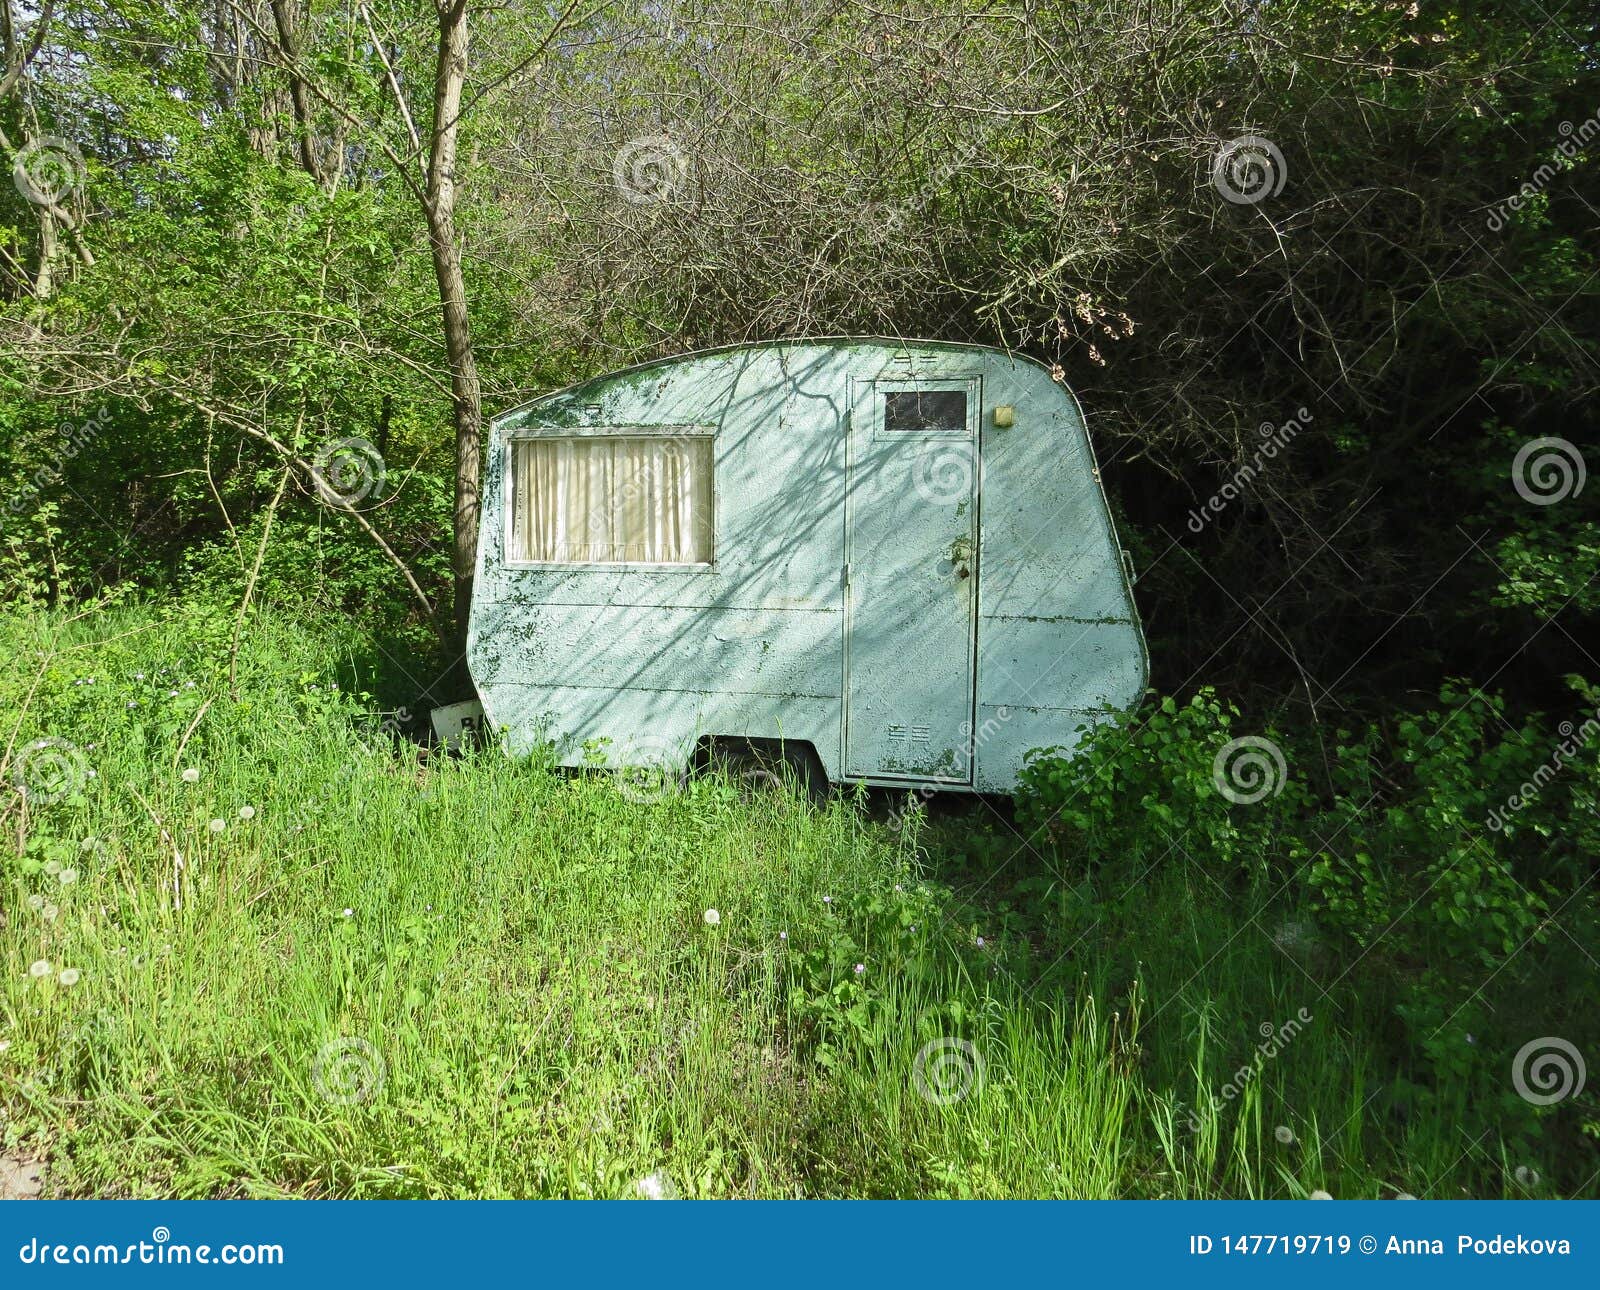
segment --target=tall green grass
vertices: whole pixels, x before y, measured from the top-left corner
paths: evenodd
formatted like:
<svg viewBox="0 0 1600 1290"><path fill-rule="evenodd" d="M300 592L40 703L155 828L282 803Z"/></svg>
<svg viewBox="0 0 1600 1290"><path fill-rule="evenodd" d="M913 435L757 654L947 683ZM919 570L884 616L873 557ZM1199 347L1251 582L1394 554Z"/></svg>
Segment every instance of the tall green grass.
<svg viewBox="0 0 1600 1290"><path fill-rule="evenodd" d="M49 803L6 794L0 990L0 1093L7 1149L48 1159L56 1193L117 1196L1112 1196L1456 1194L1482 1175L1442 1126L1394 1132L1376 1024L1352 993L1323 1001L1263 933L1193 876L1164 871L1127 893L1040 874L1074 932L1048 940L1013 883L1012 834L984 808L933 823L878 824L858 794L819 808L781 792L750 799L715 777L655 796L488 752L433 758L385 733L359 693L358 642L269 615L252 623L230 688L226 621L124 611L3 619L10 775L27 777L35 741L60 738L73 791ZM1316 1017L1223 1105L1192 1119L1258 1042L1257 1025L1304 1007Z"/></svg>

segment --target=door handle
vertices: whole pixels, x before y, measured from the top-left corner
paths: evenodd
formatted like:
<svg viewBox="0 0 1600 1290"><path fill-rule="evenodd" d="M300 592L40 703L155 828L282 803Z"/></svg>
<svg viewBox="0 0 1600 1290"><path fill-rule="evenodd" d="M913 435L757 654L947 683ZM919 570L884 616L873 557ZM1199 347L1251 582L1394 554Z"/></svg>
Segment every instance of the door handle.
<svg viewBox="0 0 1600 1290"><path fill-rule="evenodd" d="M965 565L957 566L956 572L958 577L962 579L967 579L970 575L970 568Z"/></svg>

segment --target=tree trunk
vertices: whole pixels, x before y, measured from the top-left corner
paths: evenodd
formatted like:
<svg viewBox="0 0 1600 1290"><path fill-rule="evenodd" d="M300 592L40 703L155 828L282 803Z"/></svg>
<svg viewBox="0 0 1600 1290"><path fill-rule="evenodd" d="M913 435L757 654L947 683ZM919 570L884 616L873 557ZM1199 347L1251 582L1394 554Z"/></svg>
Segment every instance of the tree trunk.
<svg viewBox="0 0 1600 1290"><path fill-rule="evenodd" d="M300 45L296 18L289 6L289 0L272 0L271 6L280 47L288 68L288 83L297 129L299 150L303 168L320 187L326 180L313 130L314 118L308 89L299 67Z"/></svg>
<svg viewBox="0 0 1600 1290"><path fill-rule="evenodd" d="M467 0L437 0L439 31L432 131L427 179L427 214L433 263L442 310L444 336L451 377L456 446L453 527L454 618L458 646L464 648L473 582L479 526L481 390L469 327L465 288L454 218L458 123L468 50Z"/></svg>

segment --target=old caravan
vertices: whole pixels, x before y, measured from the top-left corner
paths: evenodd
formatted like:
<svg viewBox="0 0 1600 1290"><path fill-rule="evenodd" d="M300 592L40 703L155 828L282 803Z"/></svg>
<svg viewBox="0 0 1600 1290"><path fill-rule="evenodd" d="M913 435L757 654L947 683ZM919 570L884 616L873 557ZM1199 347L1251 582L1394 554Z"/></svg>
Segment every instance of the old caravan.
<svg viewBox="0 0 1600 1290"><path fill-rule="evenodd" d="M1077 728L1133 706L1147 682L1145 645L1082 415L1072 395L1038 363L989 348L945 343L853 339L739 346L687 355L610 374L526 404L495 419L490 437L468 659L488 719L518 752L549 741L562 762L680 770L708 746L776 750L813 778L972 791L1011 792L1028 750L1075 743Z"/></svg>

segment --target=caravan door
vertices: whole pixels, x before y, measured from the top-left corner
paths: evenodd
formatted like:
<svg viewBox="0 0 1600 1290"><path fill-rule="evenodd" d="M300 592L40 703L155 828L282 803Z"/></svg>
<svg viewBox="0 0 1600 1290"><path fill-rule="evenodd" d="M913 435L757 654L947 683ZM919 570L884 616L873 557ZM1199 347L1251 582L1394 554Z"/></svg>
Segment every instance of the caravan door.
<svg viewBox="0 0 1600 1290"><path fill-rule="evenodd" d="M960 376L860 379L852 382L846 522L844 713L845 772L849 777L953 784L971 784L979 525L981 378Z"/></svg>

